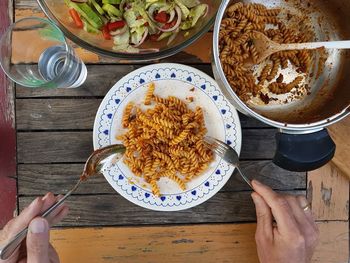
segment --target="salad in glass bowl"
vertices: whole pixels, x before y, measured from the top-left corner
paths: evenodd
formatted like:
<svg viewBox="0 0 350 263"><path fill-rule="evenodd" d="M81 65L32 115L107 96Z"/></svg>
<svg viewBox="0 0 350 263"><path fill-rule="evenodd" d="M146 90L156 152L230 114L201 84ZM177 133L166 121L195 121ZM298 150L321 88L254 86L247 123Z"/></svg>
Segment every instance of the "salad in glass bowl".
<svg viewBox="0 0 350 263"><path fill-rule="evenodd" d="M113 49L120 52L125 52L136 53L147 50L139 48L146 41L160 41L166 38L168 46L181 32L185 36L189 34L188 30L194 27L201 17L205 17L208 14L209 6L197 0L65 0L66 5L69 7L69 13L77 28L80 28L92 34L102 34L105 40L113 40ZM160 49L153 48L154 52Z"/></svg>
<svg viewBox="0 0 350 263"><path fill-rule="evenodd" d="M95 53L113 58L122 61L147 62L171 56L187 47L204 34L209 31L215 20L216 13L222 0L96 0L36 0L47 16L62 30L65 36L80 46Z"/></svg>

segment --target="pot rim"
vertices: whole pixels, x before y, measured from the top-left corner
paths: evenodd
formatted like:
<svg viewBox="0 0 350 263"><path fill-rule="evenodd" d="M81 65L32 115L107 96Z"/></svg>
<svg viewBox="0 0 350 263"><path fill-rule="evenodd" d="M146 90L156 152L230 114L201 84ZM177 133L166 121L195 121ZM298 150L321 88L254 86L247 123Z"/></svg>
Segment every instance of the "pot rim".
<svg viewBox="0 0 350 263"><path fill-rule="evenodd" d="M335 123L341 120L350 114L350 104L345 109L329 118L316 122L301 124L292 124L280 122L270 119L256 112L246 105L238 96L233 90L227 80L222 67L219 55L219 34L221 22L223 18L227 6L232 0L223 0L218 10L214 26L213 37L213 57L214 63L212 63L215 71L220 79L218 81L222 90L224 88L228 92L230 96L228 99L229 101L233 99L235 103L240 107L236 108L241 111L245 112L259 120L267 124L286 131L314 131L326 127Z"/></svg>

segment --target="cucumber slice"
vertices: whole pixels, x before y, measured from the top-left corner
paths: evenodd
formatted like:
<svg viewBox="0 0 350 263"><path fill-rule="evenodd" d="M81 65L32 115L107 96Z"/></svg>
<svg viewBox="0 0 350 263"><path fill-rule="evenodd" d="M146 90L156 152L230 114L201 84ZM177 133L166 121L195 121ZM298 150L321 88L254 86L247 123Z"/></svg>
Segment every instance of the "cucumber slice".
<svg viewBox="0 0 350 263"><path fill-rule="evenodd" d="M107 12L110 16L113 16L122 17L122 15L121 11L114 6L110 4L104 4L102 7L103 10Z"/></svg>
<svg viewBox="0 0 350 263"><path fill-rule="evenodd" d="M121 0L102 0L102 3L105 4L120 4L121 2Z"/></svg>

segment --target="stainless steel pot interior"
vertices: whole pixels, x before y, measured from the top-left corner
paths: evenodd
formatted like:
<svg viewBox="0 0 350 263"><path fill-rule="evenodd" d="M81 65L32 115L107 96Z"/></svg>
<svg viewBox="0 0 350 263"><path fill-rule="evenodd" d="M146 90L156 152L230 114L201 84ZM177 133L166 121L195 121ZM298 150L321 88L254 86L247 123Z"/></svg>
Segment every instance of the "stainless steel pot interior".
<svg viewBox="0 0 350 263"><path fill-rule="evenodd" d="M246 104L241 101L228 86L228 82L220 80L225 84L226 93L235 103L241 109L268 123L278 127L294 126L299 128L303 126L316 127L326 126L350 113L350 51L342 50L329 50L327 56L324 69L322 74L317 77L315 73L308 81L308 84L311 88L311 94L307 95L303 99L295 100L289 103L280 103L272 105L250 104L248 109ZM340 40L345 40L350 39L350 1L336 0L317 0L313 1L281 0L258 0L252 1L246 0L244 1L225 1L226 6L236 2L250 3L251 2L263 4L268 7L274 8L278 7L290 13L307 15L310 19L315 33L315 41ZM216 65L216 70L221 71L219 75L223 76L221 66ZM214 49L218 49L218 45L214 42ZM214 55L218 54L218 50L214 51ZM215 30L219 27L216 23ZM315 59L319 59L316 55Z"/></svg>

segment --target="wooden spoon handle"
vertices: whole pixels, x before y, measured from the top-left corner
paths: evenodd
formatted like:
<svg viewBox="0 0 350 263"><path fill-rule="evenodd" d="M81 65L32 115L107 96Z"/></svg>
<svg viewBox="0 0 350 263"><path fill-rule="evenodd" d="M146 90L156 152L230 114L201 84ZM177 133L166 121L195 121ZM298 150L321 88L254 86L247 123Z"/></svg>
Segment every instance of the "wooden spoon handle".
<svg viewBox="0 0 350 263"><path fill-rule="evenodd" d="M280 46L281 50L294 50L309 49L313 49L317 48L324 47L328 49L350 49L350 40L346 40L348 41L340 41L320 42L301 43L289 44L281 44Z"/></svg>

